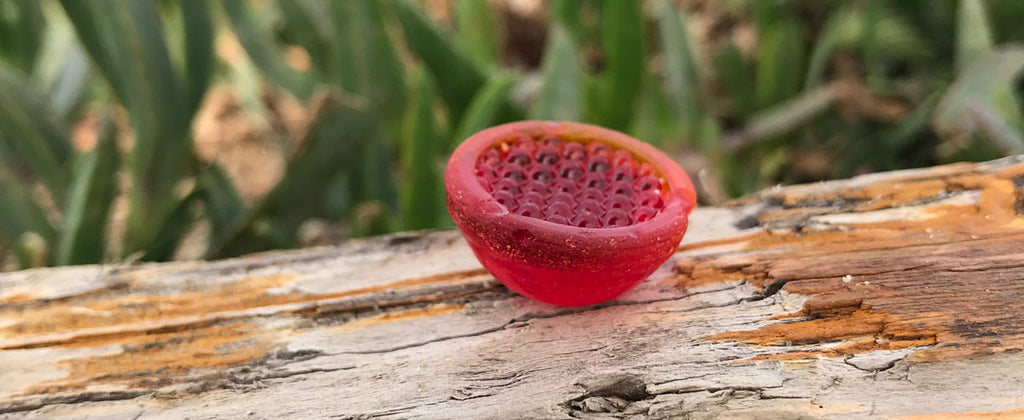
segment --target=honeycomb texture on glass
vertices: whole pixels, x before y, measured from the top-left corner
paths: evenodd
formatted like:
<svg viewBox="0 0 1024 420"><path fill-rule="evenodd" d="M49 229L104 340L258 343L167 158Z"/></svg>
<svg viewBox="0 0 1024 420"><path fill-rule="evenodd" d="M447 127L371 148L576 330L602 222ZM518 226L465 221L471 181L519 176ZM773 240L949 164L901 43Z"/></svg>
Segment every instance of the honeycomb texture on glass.
<svg viewBox="0 0 1024 420"><path fill-rule="evenodd" d="M639 160L629 151L615 148L600 141L580 142L567 142L555 136L540 138L520 136L499 142L482 153L476 163L476 175L481 184L496 201L512 213L557 224L588 228L625 227L651 219L663 209L668 188L657 172L648 164Z"/></svg>

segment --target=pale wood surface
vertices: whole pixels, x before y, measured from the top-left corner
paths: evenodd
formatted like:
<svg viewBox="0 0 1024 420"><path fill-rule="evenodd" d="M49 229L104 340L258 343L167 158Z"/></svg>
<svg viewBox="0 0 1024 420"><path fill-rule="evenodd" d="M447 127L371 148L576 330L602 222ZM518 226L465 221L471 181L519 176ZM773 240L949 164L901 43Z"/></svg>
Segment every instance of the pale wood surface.
<svg viewBox="0 0 1024 420"><path fill-rule="evenodd" d="M720 208L698 208L679 252L644 284L613 302L589 308L560 308L532 302L507 291L482 270L456 231L408 233L323 248L261 254L227 261L41 269L0 275L0 418L625 418L852 418L877 417L944 418L954 413L971 418L1024 418L1024 189L1024 157L979 164L966 164L867 176L845 181L773 189Z"/></svg>

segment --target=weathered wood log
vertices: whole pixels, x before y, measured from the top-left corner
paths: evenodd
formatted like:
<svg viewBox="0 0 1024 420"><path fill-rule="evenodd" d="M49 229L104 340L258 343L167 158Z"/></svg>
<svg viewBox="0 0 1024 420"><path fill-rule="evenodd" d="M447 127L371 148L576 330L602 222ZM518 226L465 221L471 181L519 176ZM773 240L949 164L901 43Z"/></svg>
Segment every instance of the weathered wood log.
<svg viewBox="0 0 1024 420"><path fill-rule="evenodd" d="M0 277L0 417L103 418L320 418L486 418L757 417L761 418L907 416L926 419L957 415L978 418L1024 418L1024 180L1024 156L980 164L963 164L858 177L851 180L773 189L723 207L698 209L679 252L645 283L614 302L587 308L559 308L533 302L507 291L483 270L455 231L407 233L322 248L260 254L232 260L123 266L90 266L22 271Z"/></svg>

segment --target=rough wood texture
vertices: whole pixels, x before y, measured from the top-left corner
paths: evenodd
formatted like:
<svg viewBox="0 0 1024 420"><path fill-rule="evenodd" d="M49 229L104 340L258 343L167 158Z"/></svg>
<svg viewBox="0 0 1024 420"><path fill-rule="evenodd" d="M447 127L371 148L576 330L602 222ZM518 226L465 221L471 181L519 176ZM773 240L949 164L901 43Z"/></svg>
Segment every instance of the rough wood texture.
<svg viewBox="0 0 1024 420"><path fill-rule="evenodd" d="M973 165L965 164L861 177L853 180L774 189L721 208L698 209L679 252L646 282L617 301L591 308L558 308L532 302L508 292L481 269L456 232L408 233L325 248L261 254L227 261L128 266L94 266L25 271L0 276L0 417L102 418L282 418L286 417L389 418L619 418L623 417L692 418L857 418L876 416L933 419L957 413L968 418L1024 418L1024 157Z"/></svg>

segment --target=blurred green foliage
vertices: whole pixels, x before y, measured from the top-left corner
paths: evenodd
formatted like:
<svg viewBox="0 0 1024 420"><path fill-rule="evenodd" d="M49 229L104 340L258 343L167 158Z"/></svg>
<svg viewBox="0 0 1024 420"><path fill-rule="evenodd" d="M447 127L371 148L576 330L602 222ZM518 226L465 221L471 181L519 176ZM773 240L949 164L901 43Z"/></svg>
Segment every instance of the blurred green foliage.
<svg viewBox="0 0 1024 420"><path fill-rule="evenodd" d="M981 160L1024 151L1020 76L1024 67L1024 2L1009 0L814 1L808 0L694 2L611 0L557 0L547 3L533 30L546 39L538 67L511 65L508 50L517 43L504 1L451 0L448 21L430 18L422 3L409 0L220 0L6 0L0 7L0 242L26 267L131 259L166 260L177 250L185 233L202 220L210 224L205 256L211 258L297 245L300 226L312 217L346 222L355 236L402 230L451 226L443 204L443 167L448 154L464 138L485 127L524 118L584 121L625 131L676 156L699 156L705 173L702 189L734 197L771 185L964 160ZM305 104L313 115L307 132L293 140L284 177L259 202L247 204L224 169L196 157L190 125L213 81L232 82L245 97L258 97L263 89L281 89ZM71 146L71 130L87 111L100 109L98 143L86 152ZM232 33L245 50L244 64L228 71L213 55L218 33ZM120 194L129 196L122 236L111 238L112 204ZM285 54L298 46L309 56L309 67L290 66ZM754 35L746 41L736 35L746 28ZM117 240L121 250L115 256L107 246ZM130 147L116 140L131 137ZM126 114L127 128L116 116Z"/></svg>

